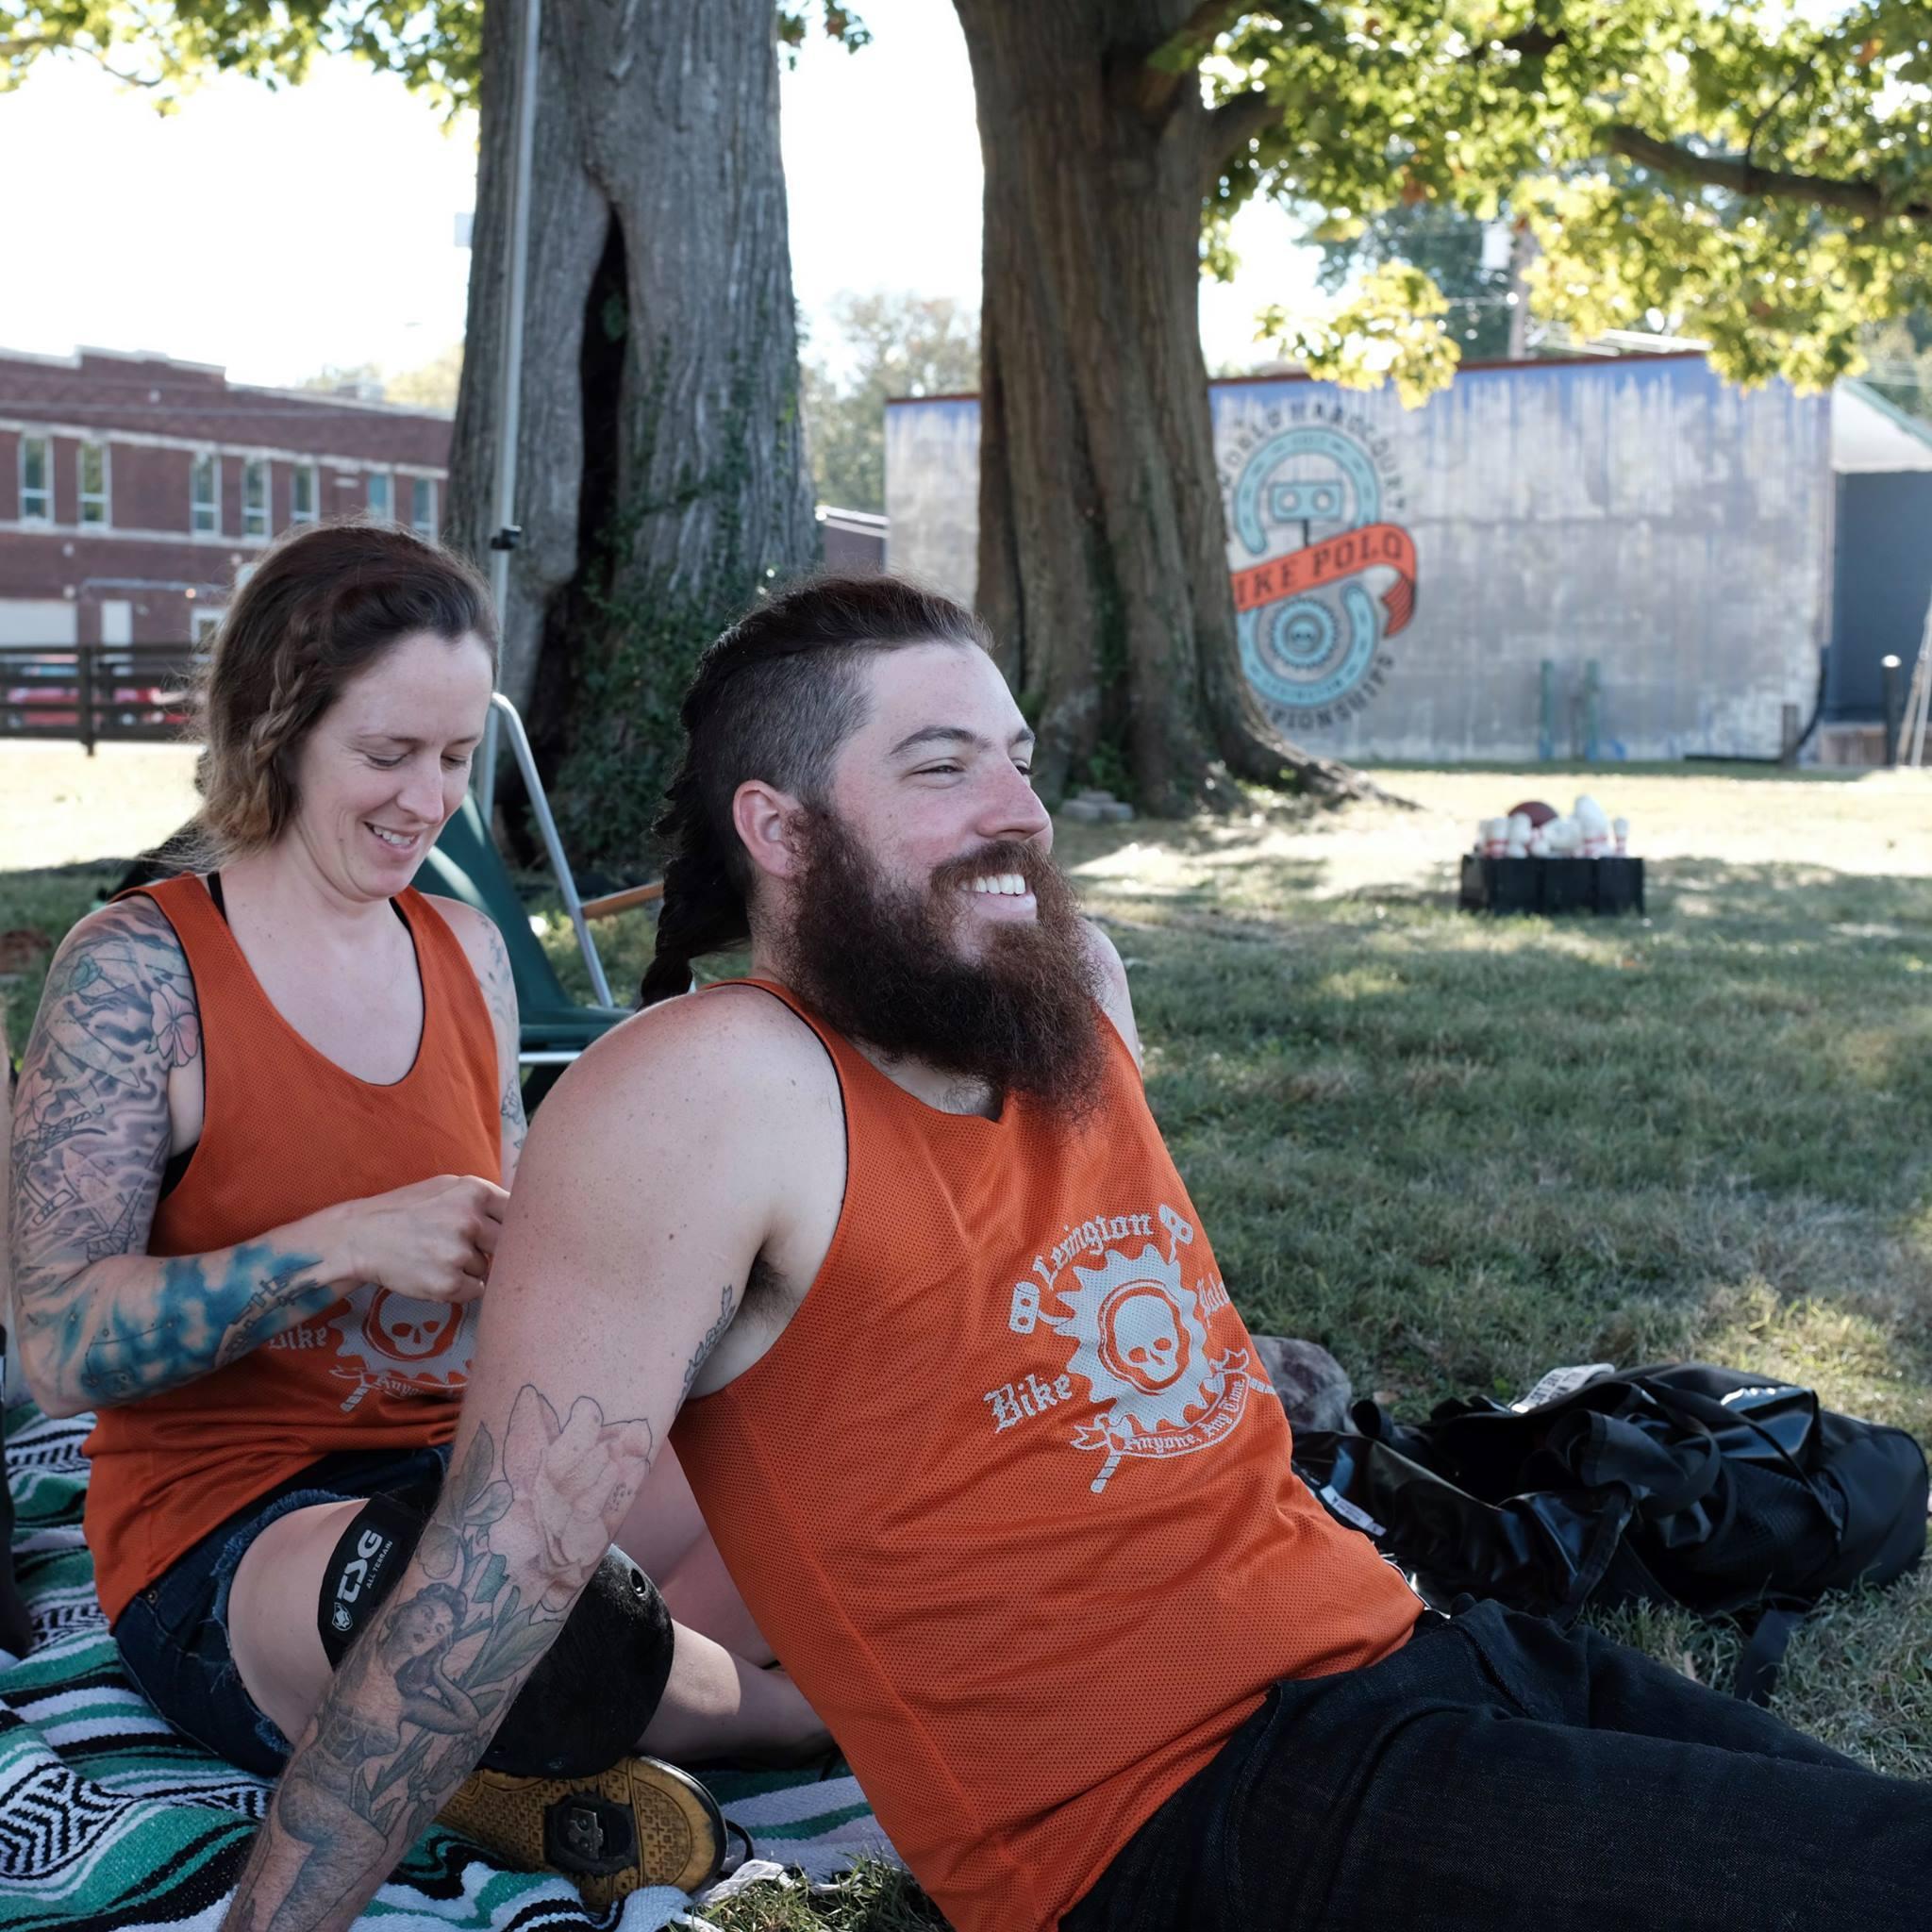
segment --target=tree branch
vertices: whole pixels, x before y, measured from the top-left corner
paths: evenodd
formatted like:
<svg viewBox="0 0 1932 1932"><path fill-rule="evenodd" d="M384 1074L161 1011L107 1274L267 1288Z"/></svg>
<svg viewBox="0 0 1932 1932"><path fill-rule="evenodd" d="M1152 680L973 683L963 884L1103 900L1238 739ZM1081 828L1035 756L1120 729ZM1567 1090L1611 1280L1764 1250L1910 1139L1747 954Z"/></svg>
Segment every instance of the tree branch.
<svg viewBox="0 0 1932 1932"><path fill-rule="evenodd" d="M127 72L113 65L105 49L56 34L0 35L0 61L14 63L37 55L55 53L69 53L91 59L113 79L126 86L152 90L161 85L164 76Z"/></svg>
<svg viewBox="0 0 1932 1932"><path fill-rule="evenodd" d="M1802 201L1871 219L1895 217L1923 221L1932 216L1932 204L1923 199L1892 205L1877 183L1836 178L1758 167L1743 157L1699 153L1650 135L1628 124L1612 124L1603 131L1607 151L1668 177L1722 188L1740 194L1765 199Z"/></svg>
<svg viewBox="0 0 1932 1932"><path fill-rule="evenodd" d="M1203 193L1208 192L1234 158L1243 153L1250 142L1282 118L1284 107L1263 91L1255 90L1235 96L1212 109L1203 123L1201 150L1205 164Z"/></svg>
<svg viewBox="0 0 1932 1932"><path fill-rule="evenodd" d="M1248 8L1247 0L1198 0L1186 20L1169 37L1142 59L1137 72L1134 92L1137 105L1149 120L1158 123L1171 108L1184 83L1192 79L1221 34L1232 25Z"/></svg>

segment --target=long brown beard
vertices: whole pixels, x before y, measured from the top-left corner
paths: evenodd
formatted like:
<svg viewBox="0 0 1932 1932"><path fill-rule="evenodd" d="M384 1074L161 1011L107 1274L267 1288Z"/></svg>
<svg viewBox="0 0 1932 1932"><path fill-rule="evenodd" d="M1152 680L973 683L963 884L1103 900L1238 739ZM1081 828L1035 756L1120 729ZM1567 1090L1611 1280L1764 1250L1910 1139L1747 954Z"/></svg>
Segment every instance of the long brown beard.
<svg viewBox="0 0 1932 1932"><path fill-rule="evenodd" d="M1017 841L999 841L936 870L924 890L891 886L847 827L827 810L810 809L805 821L806 869L799 880L785 965L789 983L832 1027L892 1058L912 1058L961 1077L987 1082L998 1094L1022 1093L1069 1124L1078 1124L1097 1102L1105 1058L1096 1000L1101 979L1070 886L1047 855ZM1037 922L989 927L980 958L966 959L958 953L957 924L970 914L963 894L976 876L1019 873L1036 896Z"/></svg>

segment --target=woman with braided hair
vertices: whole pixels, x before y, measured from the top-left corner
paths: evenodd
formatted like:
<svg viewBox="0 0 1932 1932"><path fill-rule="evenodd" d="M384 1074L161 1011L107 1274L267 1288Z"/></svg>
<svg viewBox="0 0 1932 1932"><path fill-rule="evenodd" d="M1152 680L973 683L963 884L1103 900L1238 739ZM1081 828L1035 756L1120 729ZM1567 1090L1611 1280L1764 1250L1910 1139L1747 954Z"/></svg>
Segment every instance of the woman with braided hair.
<svg viewBox="0 0 1932 1932"><path fill-rule="evenodd" d="M493 688L497 633L486 589L469 565L400 527L347 522L301 529L271 547L237 591L213 642L206 678L201 869L127 893L78 923L57 955L25 1057L14 1132L10 1241L23 1365L41 1407L54 1415L95 1410L87 1523L100 1597L131 1674L172 1723L235 1763L273 1776L327 1688L332 1659L393 1583L441 1483L498 1232L524 1136L514 987L503 938L483 914L409 884L463 794ZM640 1720L622 1743L711 1757L810 1748L824 1734L790 1680L670 1620L650 1586L626 1568L614 1593L647 1597L638 1657L609 1660L605 1691L634 1663ZM650 1486L687 1505L655 1511L692 1544L696 1511L668 1454ZM659 1536L646 1567L707 1566ZM727 1634L758 1643L733 1594L720 1609ZM458 1644L449 1681L475 1670Z"/></svg>

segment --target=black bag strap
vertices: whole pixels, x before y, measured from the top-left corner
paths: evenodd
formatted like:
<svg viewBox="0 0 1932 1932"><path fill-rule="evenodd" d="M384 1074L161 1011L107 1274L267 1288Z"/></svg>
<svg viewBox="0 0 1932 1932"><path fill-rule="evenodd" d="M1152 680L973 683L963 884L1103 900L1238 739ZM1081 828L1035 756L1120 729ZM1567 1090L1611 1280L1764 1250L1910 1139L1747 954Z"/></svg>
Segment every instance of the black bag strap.
<svg viewBox="0 0 1932 1932"><path fill-rule="evenodd" d="M1645 1380L1644 1389L1662 1406L1685 1421L1699 1420L1712 1430L1741 1426L1771 1451L1790 1479L1800 1487L1827 1522L1835 1544L1842 1537L1844 1525L1840 1502L1780 1443L1774 1435L1748 1414L1730 1409L1722 1403L1699 1392L1668 1387Z"/></svg>
<svg viewBox="0 0 1932 1932"><path fill-rule="evenodd" d="M1605 1500L1591 1543L1570 1584L1563 1601L1552 1614L1553 1621L1563 1630L1572 1626L1607 1574L1617 1554L1635 1509L1631 1492L1621 1486L1612 1486Z"/></svg>
<svg viewBox="0 0 1932 1932"><path fill-rule="evenodd" d="M1616 1484L1631 1487L1632 1452L1621 1448L1611 1436L1614 1426L1632 1427L1630 1417L1579 1407L1552 1434L1551 1444L1591 1486ZM1688 1466L1680 1465L1676 1481L1666 1488L1643 1485L1644 1514L1649 1518L1673 1515L1700 1505L1720 1483L1724 1473L1722 1450L1712 1431L1699 1418L1666 1410L1667 1415L1687 1434L1692 1454ZM1581 1458L1577 1455L1575 1437L1585 1438Z"/></svg>
<svg viewBox="0 0 1932 1932"><path fill-rule="evenodd" d="M1761 1707L1767 1705L1788 1645L1805 1613L1791 1608L1774 1608L1764 1611L1740 1655L1730 1687L1733 1695Z"/></svg>

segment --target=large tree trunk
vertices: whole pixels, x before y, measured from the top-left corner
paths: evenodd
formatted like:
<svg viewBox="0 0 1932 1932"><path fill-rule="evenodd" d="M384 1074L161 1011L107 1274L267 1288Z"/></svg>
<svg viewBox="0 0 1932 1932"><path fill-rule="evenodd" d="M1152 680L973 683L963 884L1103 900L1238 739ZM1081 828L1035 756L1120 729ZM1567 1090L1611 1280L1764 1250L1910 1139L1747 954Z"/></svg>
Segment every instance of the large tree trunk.
<svg viewBox="0 0 1932 1932"><path fill-rule="evenodd" d="M699 649L767 583L814 561L817 541L796 406L797 372L772 0L546 0L540 68L518 457L517 512L525 539L510 559L502 689L530 715L541 758L557 777L558 815L575 851L635 865L677 744L676 704ZM493 475L520 9L493 0L484 12L480 162L466 353L452 468L450 535L480 558L493 521Z"/></svg>
<svg viewBox="0 0 1932 1932"><path fill-rule="evenodd" d="M1268 782L1291 770L1307 789L1333 795L1367 789L1347 767L1300 752L1274 732L1253 697L1240 665L1198 323L1198 256L1204 198L1225 159L1226 128L1203 105L1191 75L1176 88L1149 87L1145 60L1190 18L1190 0L955 0L972 60L985 168L979 603L1001 642L1007 671L1041 736L1037 768L1046 793L1124 764L1145 806L1166 813L1227 797L1226 774Z"/></svg>

